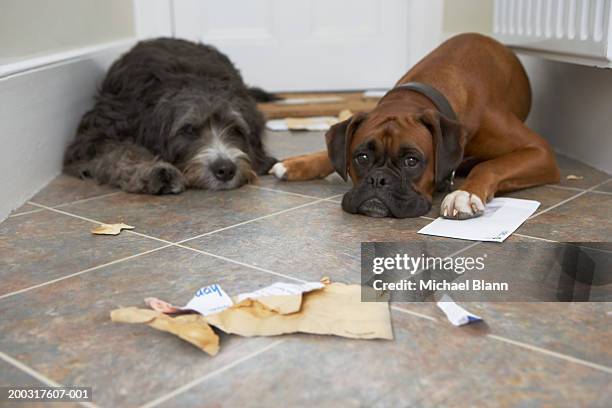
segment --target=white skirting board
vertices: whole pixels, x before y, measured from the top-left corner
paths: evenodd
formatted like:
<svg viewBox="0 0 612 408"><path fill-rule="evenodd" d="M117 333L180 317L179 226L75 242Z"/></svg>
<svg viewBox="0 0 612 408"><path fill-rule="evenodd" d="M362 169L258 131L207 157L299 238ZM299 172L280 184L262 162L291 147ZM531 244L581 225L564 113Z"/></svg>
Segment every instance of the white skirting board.
<svg viewBox="0 0 612 408"><path fill-rule="evenodd" d="M6 218L11 211L19 207L61 172L63 152L67 144L74 136L77 124L82 114L92 107L94 93L108 67L120 54L128 49L137 40L129 39L82 50L77 50L45 57L36 65L22 64L23 71L10 70L11 74L0 79L0 221Z"/></svg>

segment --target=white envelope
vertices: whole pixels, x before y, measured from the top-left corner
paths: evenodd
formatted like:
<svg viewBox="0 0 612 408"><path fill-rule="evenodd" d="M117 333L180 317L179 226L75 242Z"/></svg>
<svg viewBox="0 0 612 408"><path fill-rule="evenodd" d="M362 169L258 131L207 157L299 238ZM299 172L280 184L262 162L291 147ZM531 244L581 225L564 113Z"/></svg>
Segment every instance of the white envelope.
<svg viewBox="0 0 612 408"><path fill-rule="evenodd" d="M421 229L418 233L422 234L478 241L503 242L507 238L531 216L537 209L541 203L536 201L501 197L503 198L495 198L486 205L484 214L476 218L465 220L451 220L440 217L428 225Z"/></svg>

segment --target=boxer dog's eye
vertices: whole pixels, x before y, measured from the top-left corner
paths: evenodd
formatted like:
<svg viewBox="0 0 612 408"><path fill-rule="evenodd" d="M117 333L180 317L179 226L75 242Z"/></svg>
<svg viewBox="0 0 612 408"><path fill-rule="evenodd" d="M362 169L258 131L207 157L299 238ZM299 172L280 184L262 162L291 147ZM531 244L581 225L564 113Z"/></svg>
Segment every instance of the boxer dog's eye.
<svg viewBox="0 0 612 408"><path fill-rule="evenodd" d="M405 167L412 168L416 167L419 163L419 159L418 158L413 156L409 156L404 159L403 163Z"/></svg>
<svg viewBox="0 0 612 408"><path fill-rule="evenodd" d="M365 153L362 153L355 156L355 162L359 165L367 165L369 162L369 155Z"/></svg>

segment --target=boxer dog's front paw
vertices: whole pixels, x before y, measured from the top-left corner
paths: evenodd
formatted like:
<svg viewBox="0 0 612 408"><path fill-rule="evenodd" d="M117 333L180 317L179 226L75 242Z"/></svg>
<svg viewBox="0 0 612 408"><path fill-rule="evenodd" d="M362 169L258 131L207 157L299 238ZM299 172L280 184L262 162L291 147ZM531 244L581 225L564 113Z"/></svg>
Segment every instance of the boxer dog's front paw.
<svg viewBox="0 0 612 408"><path fill-rule="evenodd" d="M445 218L462 220L477 217L483 214L485 208L481 199L475 194L460 190L456 190L445 197L441 205L441 215Z"/></svg>
<svg viewBox="0 0 612 408"><path fill-rule="evenodd" d="M284 162L276 162L272 167L268 173L274 175L277 179L282 180L287 180L287 169L283 163Z"/></svg>

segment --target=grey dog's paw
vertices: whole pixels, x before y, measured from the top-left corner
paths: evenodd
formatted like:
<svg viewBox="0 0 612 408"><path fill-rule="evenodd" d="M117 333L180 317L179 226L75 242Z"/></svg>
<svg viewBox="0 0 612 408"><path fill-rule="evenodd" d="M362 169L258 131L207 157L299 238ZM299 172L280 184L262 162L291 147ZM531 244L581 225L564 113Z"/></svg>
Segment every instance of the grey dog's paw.
<svg viewBox="0 0 612 408"><path fill-rule="evenodd" d="M183 192L185 189L185 183L183 174L175 167L168 163L159 162L155 164L151 169L148 181L146 187L147 191L146 192L150 194L177 194Z"/></svg>

